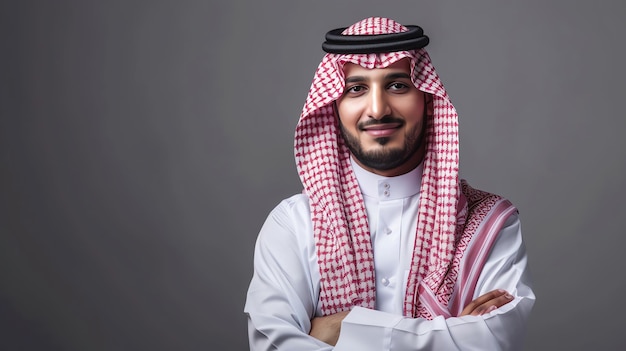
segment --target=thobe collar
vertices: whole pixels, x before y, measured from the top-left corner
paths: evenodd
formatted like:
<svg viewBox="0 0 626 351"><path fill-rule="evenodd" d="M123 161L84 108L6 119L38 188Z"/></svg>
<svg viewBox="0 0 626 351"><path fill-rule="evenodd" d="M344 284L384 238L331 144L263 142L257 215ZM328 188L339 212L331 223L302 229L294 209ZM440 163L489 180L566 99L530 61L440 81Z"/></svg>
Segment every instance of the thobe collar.
<svg viewBox="0 0 626 351"><path fill-rule="evenodd" d="M422 174L423 163L411 171L402 175L391 177L382 176L368 171L363 168L351 157L351 164L358 182L361 191L363 195L377 199L381 201L400 199L412 196L418 194L420 190Z"/></svg>

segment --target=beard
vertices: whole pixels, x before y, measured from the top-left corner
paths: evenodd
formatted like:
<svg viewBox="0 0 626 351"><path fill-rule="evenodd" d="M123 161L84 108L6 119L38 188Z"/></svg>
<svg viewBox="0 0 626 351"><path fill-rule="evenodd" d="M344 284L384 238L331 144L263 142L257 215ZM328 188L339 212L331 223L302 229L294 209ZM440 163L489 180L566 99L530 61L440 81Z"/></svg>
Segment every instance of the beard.
<svg viewBox="0 0 626 351"><path fill-rule="evenodd" d="M350 134L339 119L339 126L341 135L352 155L362 164L367 167L378 170L383 171L391 170L400 166L407 162L413 155L419 151L423 143L426 126L426 120L420 125L416 125L410 130L406 131L404 138L404 146L392 148L384 146L392 139L388 137L382 137L374 139L382 148L372 151L364 151L361 144L357 136ZM361 130L367 125L391 123L395 122L405 124L403 120L392 117L385 117L377 121L373 121L357 125L358 129Z"/></svg>

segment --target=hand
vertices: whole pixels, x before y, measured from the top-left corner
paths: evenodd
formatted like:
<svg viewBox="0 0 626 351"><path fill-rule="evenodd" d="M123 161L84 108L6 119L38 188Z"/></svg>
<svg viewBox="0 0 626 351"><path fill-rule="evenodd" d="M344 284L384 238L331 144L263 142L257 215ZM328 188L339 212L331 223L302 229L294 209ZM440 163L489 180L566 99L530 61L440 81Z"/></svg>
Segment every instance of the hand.
<svg viewBox="0 0 626 351"><path fill-rule="evenodd" d="M309 334L317 339L333 346L335 346L338 340L342 321L350 311L344 311L331 315L318 317L314 317L311 321L311 329Z"/></svg>
<svg viewBox="0 0 626 351"><path fill-rule="evenodd" d="M468 315L472 315L476 316L488 313L500 307L513 300L513 296L504 290L498 289L489 292L479 297L468 304L463 310L459 316Z"/></svg>

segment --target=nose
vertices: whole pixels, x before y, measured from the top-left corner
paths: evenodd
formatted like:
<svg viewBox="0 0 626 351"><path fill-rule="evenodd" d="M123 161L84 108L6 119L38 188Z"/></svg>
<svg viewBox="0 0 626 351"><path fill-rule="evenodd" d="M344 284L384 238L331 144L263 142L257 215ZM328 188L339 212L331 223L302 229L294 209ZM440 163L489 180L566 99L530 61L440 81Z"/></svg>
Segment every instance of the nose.
<svg viewBox="0 0 626 351"><path fill-rule="evenodd" d="M391 107L388 100L383 87L377 87L379 86L371 88L369 97L367 113L368 117L376 119L380 119L391 114Z"/></svg>

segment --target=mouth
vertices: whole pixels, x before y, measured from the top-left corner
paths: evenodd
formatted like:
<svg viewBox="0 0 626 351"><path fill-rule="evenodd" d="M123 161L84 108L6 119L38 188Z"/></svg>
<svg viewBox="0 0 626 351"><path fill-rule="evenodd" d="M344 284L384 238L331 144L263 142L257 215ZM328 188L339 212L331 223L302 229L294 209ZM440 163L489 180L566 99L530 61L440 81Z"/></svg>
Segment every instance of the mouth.
<svg viewBox="0 0 626 351"><path fill-rule="evenodd" d="M402 127L402 123L396 122L389 123L377 124L361 127L360 130L364 132L373 137L386 137L392 135Z"/></svg>

